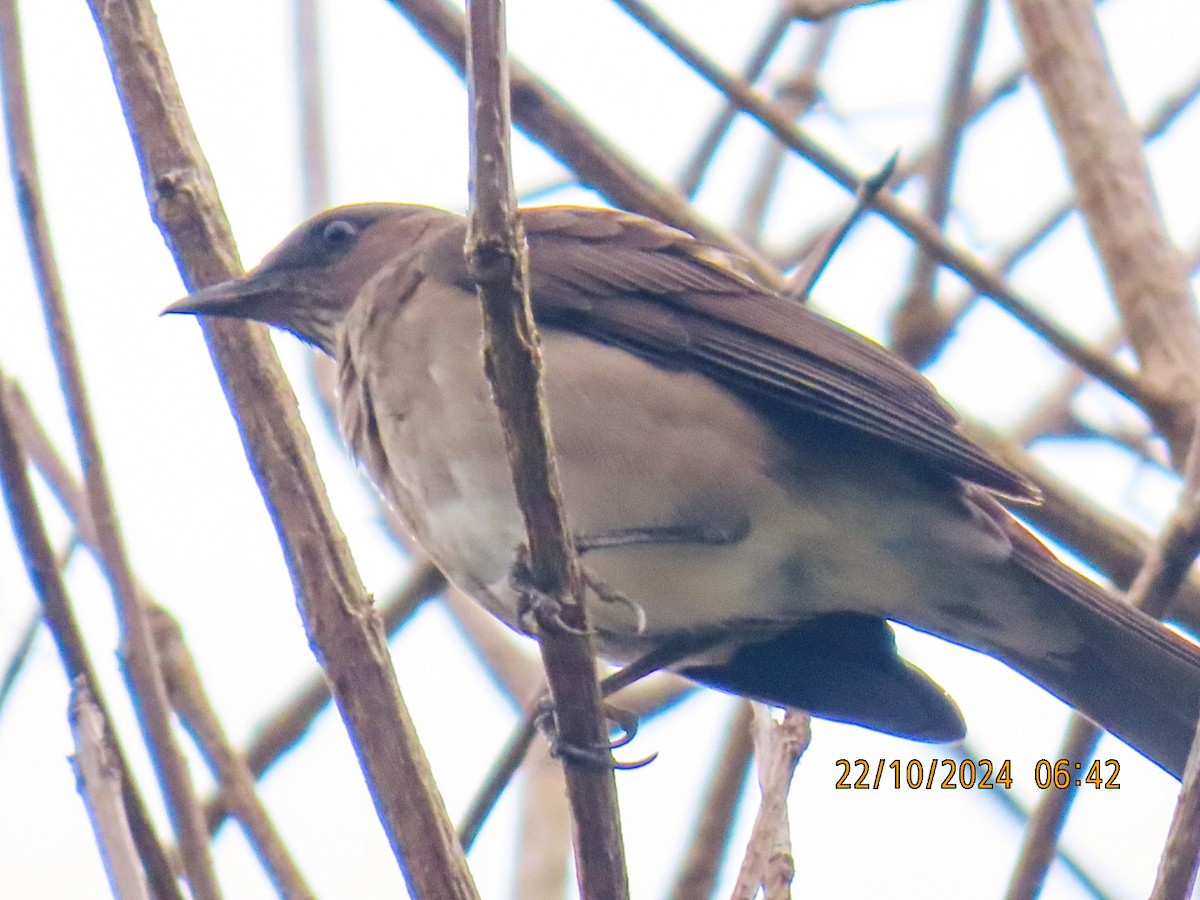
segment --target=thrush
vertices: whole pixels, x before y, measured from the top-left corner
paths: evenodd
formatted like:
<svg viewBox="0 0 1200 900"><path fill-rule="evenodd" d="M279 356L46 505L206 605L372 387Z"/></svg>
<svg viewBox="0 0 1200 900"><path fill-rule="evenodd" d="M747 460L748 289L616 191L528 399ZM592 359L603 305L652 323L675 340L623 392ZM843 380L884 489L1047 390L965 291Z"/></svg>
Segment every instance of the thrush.
<svg viewBox="0 0 1200 900"><path fill-rule="evenodd" d="M630 603L590 596L588 612L600 654L621 664L671 640L694 641L698 650L674 668L711 687L921 741L951 741L966 731L956 704L928 675L898 655L891 620L988 654L1039 684L1180 777L1200 707L1200 655L1192 644L1059 562L999 501L1035 502L1036 488L964 436L952 411L920 374L882 347L759 284L739 258L650 219L618 211L555 206L521 211L528 242L530 300L542 340L545 388L569 525L587 572ZM512 576L525 539L499 423L481 361L482 313L464 256L467 220L445 210L401 204L363 204L329 210L304 223L244 277L195 291L166 312L249 318L285 329L336 358L339 424L350 450L417 540L452 581L513 627L521 627L521 598Z"/></svg>

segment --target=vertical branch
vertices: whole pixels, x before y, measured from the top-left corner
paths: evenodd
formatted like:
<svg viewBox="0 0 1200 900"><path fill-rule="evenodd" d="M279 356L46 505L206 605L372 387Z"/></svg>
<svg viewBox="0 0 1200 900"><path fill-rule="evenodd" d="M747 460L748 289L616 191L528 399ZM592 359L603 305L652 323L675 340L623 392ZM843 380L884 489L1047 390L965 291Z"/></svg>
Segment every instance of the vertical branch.
<svg viewBox="0 0 1200 900"><path fill-rule="evenodd" d="M382 824L411 892L419 896L473 900L478 894L397 684L381 623L362 584L316 468L311 443L299 419L295 397L282 372L264 328L239 321L202 322L201 327L241 435L246 455L277 533L309 641L324 668ZM240 271L236 250L212 177L188 117L155 18L147 0L89 0L148 191L149 208L188 285L202 285L228 279Z"/></svg>
<svg viewBox="0 0 1200 900"><path fill-rule="evenodd" d="M468 81L471 116L471 219L465 251L470 272L478 287L484 311L485 362L503 427L516 493L529 538L528 570L533 589L549 597L560 613L537 616L540 646L554 703L557 728L564 746L579 748L608 747L579 572L562 504L551 434L540 385L540 350L529 304L525 242L518 215L511 173L510 140L510 98L503 0L473 0L468 6ZM612 764L569 762L564 766L575 826L577 868L581 893L584 898L620 898L628 895Z"/></svg>
<svg viewBox="0 0 1200 900"><path fill-rule="evenodd" d="M171 712L150 629L132 576L85 386L45 218L30 121L18 21L14 0L0 2L0 33L4 91L4 113L13 178L25 239L81 465L89 504L98 539L98 552L114 598L122 641L122 667L179 844L184 867L192 892L202 900L220 896L208 849L208 836L183 754L172 731Z"/></svg>

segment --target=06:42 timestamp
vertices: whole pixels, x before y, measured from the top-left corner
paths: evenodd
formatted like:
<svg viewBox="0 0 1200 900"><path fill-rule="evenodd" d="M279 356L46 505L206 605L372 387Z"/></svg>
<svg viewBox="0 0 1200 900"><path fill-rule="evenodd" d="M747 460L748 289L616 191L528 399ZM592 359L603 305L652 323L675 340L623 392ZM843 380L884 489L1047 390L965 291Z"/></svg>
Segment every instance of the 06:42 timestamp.
<svg viewBox="0 0 1200 900"><path fill-rule="evenodd" d="M927 760L913 759L905 761L880 759L876 761L839 759L834 763L841 772L835 783L835 789L934 789L1012 789L1014 780L1011 760L932 758ZM1114 759L1090 761L1085 771L1083 763L1066 759L1053 760L1039 759L1034 766L1033 781L1037 788L1043 790L1090 786L1099 789L1119 789L1120 762Z"/></svg>

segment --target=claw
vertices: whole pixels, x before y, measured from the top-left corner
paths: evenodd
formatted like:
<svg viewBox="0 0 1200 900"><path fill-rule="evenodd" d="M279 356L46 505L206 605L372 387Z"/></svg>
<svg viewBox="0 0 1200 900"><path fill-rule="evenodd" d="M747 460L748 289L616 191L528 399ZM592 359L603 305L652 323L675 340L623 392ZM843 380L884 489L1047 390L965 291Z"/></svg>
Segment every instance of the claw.
<svg viewBox="0 0 1200 900"><path fill-rule="evenodd" d="M644 634L647 626L647 619L646 614L642 606L622 592L612 587L593 573L586 567L581 567L582 575L586 585L601 601L619 604L629 609L634 614L636 634Z"/></svg>
<svg viewBox="0 0 1200 900"><path fill-rule="evenodd" d="M554 705L548 698L543 698L539 703L534 719L535 726L546 739L551 756L565 761L598 767L626 771L642 768L655 760L658 756L657 751L641 759L630 761L619 761L612 758L612 751L628 744L636 735L638 728L638 718L633 712L604 703L604 715L620 732L620 736L607 745L580 746L561 741L554 717Z"/></svg>

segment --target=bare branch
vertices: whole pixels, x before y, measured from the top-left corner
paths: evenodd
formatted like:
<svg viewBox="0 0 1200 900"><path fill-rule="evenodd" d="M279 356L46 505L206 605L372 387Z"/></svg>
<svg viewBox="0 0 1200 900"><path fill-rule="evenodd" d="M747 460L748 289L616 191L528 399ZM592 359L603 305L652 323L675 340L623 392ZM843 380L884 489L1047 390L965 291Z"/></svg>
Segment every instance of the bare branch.
<svg viewBox="0 0 1200 900"><path fill-rule="evenodd" d="M775 724L768 708L755 703L754 739L762 797L745 856L732 895L733 900L752 900L762 886L764 900L784 900L790 896L790 885L795 871L786 801L794 771L811 738L811 721L807 713L796 710L786 710L782 722Z"/></svg>
<svg viewBox="0 0 1200 900"><path fill-rule="evenodd" d="M535 613L559 739L568 747L607 749L607 733L595 676L594 654L584 604L583 584L564 512L548 416L541 392L541 364L539 343L528 299L527 259L511 175L509 91L503 0L472 0L468 5L468 77L471 117L471 215L465 253L484 308L484 362L501 420L514 483L529 542L528 570L532 588L550 598L557 612L553 615ZM573 817L578 880L583 898L620 898L628 894L613 766L578 761L563 759Z"/></svg>
<svg viewBox="0 0 1200 900"><path fill-rule="evenodd" d="M201 325L243 439L244 447L280 540L310 643L328 676L383 826L412 892L424 896L472 898L477 896L459 845L396 684L383 631L330 509L296 405L264 328L233 320ZM184 107L153 14L146 0L91 1L92 8L137 151L152 213L187 282L194 287L228 279L240 270L229 227Z"/></svg>
<svg viewBox="0 0 1200 900"><path fill-rule="evenodd" d="M126 815L122 795L122 766L108 742L108 728L101 710L92 697L85 678L78 676L72 682L69 717L76 750L72 761L80 791L89 815L114 896L126 900L149 900L149 890Z"/></svg>

